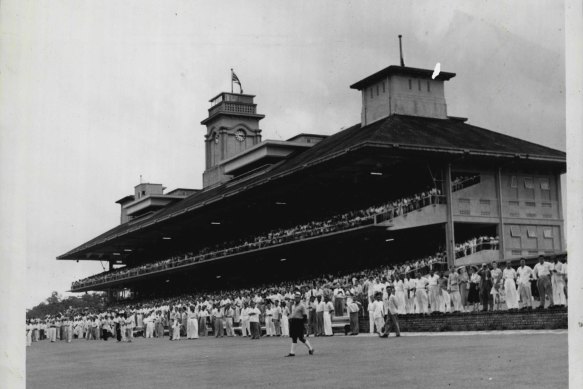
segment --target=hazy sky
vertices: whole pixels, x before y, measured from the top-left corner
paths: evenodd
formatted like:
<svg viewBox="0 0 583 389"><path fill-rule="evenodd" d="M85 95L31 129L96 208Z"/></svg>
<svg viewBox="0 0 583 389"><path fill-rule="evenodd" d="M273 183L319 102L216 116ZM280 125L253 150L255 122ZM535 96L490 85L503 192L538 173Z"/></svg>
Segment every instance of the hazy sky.
<svg viewBox="0 0 583 389"><path fill-rule="evenodd" d="M442 70L458 73L445 87L449 115L468 117L470 123L565 151L564 12L562 1L445 1L220 1L115 1L23 1L13 5L11 23L0 24L6 58L3 70L0 124L2 182L15 184L14 194L0 205L2 218L22 209L25 216L16 227L3 225L0 234L22 240L24 251L5 251L11 256L21 255L26 264L26 307L35 305L55 290L63 293L73 281L103 270L99 262L56 261L55 257L119 224L119 206L113 202L132 192L142 174L145 181L162 183L170 190L178 187L201 188L204 167L203 126L211 96L230 89L230 67L236 70L246 93L255 94L259 112L267 116L261 123L264 139L285 139L303 131L330 134L360 121L360 94L348 86L383 67L399 63L397 34L403 34L405 65L432 69L440 61Z"/></svg>

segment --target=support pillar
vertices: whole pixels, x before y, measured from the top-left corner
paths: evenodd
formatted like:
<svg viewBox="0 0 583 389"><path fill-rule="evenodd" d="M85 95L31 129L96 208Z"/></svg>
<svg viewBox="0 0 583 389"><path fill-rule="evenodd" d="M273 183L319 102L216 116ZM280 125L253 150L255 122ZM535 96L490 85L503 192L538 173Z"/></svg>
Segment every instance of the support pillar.
<svg viewBox="0 0 583 389"><path fill-rule="evenodd" d="M564 251L566 248L565 238L564 221L563 209L562 198L561 175L559 172L553 172L553 176L555 177L556 186L557 190L556 192L557 200L557 211L558 217L560 221L559 228L559 235L560 235L559 239L560 247L559 251Z"/></svg>
<svg viewBox="0 0 583 389"><path fill-rule="evenodd" d="M445 183L444 192L446 199L447 220L445 225L446 245L446 251L447 255L448 267L455 266L455 236L454 232L453 209L452 191L451 174L451 165L452 164L448 163L444 170Z"/></svg>
<svg viewBox="0 0 583 389"><path fill-rule="evenodd" d="M499 242L500 260L505 260L505 239L504 224L503 209L502 202L503 204L502 190L501 185L502 187L502 169L500 166L497 170L496 179L495 181L497 194L498 211L499 217L499 223L498 228Z"/></svg>

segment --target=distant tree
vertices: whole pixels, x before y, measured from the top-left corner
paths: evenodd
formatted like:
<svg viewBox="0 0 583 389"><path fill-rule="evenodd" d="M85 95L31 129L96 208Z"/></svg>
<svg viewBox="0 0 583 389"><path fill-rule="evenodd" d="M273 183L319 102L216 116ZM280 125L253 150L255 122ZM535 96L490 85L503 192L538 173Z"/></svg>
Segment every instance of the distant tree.
<svg viewBox="0 0 583 389"><path fill-rule="evenodd" d="M43 318L50 314L52 316L60 314L64 314L71 311L78 312L86 310L98 310L104 308L104 293L86 293L80 297L75 296L71 296L64 299L57 291L53 291L50 297L40 303L36 306L28 310L27 309L26 318Z"/></svg>
<svg viewBox="0 0 583 389"><path fill-rule="evenodd" d="M54 291L50 294L52 295L46 300L48 305L53 304L57 304L62 300L62 296L56 291Z"/></svg>

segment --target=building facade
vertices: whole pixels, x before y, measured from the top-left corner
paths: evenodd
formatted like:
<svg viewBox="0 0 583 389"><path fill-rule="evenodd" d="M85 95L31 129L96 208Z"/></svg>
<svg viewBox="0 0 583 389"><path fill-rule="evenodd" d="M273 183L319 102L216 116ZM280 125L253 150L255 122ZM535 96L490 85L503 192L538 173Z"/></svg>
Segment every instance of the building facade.
<svg viewBox="0 0 583 389"><path fill-rule="evenodd" d="M185 190L172 196L164 195L162 185L144 183L152 193L142 195L142 188L118 201L122 206L121 225L58 257L62 260L103 260L124 265L123 269L75 283L72 291L119 289L134 289L143 293L156 293L175 285L174 291L199 286L219 273L221 282L261 281L267 274L297 275L279 268L292 261L314 271L330 270L330 262L339 269L374 263L394 263L433 251L444 249L449 265L462 265L565 252L560 177L566 171L566 156L563 152L468 124L467 119L448 116L444 83L455 77L455 73L441 72L434 78L432 70L391 65L350 86L360 92L362 101L361 122L330 136L314 134L300 134L286 141L262 140L259 122L265 115L258 114L253 95L222 92L212 99L208 117L201 122L205 127L206 163L202 190ZM296 225L320 225L322 220L337 220L339 215L370 208L387 209L386 204L404 198L412 198L416 205L405 212L383 211L370 217L361 218L346 227L315 231L256 245L274 235L274 231L293 230ZM485 249L459 253L457 246L484 236L496 242Z"/></svg>

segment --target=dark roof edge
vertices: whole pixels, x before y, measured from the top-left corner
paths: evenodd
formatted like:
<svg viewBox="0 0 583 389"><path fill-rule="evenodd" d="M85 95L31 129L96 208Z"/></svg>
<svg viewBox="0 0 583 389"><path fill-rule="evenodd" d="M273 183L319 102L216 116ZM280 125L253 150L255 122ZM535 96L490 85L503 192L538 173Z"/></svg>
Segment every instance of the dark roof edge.
<svg viewBox="0 0 583 389"><path fill-rule="evenodd" d="M364 141L369 146L386 148L387 147L421 151L436 152L441 153L480 156L508 158L527 160L533 160L566 164L566 158L558 158L532 154L522 153L516 153L495 151L481 150L468 148L440 147L399 143L388 144L384 142L380 142Z"/></svg>
<svg viewBox="0 0 583 389"><path fill-rule="evenodd" d="M398 65L391 65L351 85L349 88L361 90L371 83L378 80L391 75L407 75L415 77L432 78L433 70L417 68L397 66ZM446 72L442 71L434 78L441 81L446 81L456 76L456 73Z"/></svg>
<svg viewBox="0 0 583 389"><path fill-rule="evenodd" d="M222 194L180 210L174 212L159 219L154 220L126 230L126 231L108 236L90 245L85 244L77 247L70 251L55 258L58 259L76 259L69 256L85 249L106 243L108 241L119 237L142 229L182 214L188 212L190 212L207 205L221 200L226 197L232 196L242 191L265 184L275 179L282 178L302 170L307 167L315 165L344 154L351 150L356 149L358 144L349 148L326 155L302 165L282 172L262 179L240 188ZM101 235L107 234L107 231ZM152 215L153 220L155 215Z"/></svg>

